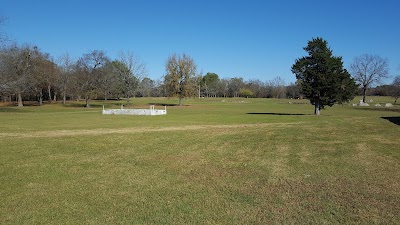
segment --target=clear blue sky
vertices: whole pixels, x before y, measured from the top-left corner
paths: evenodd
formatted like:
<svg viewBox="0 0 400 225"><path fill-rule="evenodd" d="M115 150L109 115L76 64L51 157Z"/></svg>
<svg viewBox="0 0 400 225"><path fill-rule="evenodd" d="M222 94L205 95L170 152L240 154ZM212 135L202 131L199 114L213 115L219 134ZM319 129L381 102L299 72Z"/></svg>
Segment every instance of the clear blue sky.
<svg viewBox="0 0 400 225"><path fill-rule="evenodd" d="M116 58L119 51L124 50L134 51L147 65L151 79L160 79L165 72L164 64L168 56L173 53L186 53L194 58L200 71L217 73L221 78L242 77L246 80L255 79L267 81L279 75L287 82L294 82L295 78L290 69L295 59L305 55L302 48L307 45L307 41L314 37L321 37L327 40L334 54L343 57L346 69L355 57L365 53L378 55L389 59L391 76L400 74L400 0L337 0L333 1L303 0L248 0L238 1L208 0L140 0L124 1L118 0L108 1L70 0L66 1L50 0L34 1L0 0L0 14L8 19L2 29L9 37L19 43L30 43L49 53L55 58L66 52L76 58L92 50L104 50L112 58Z"/></svg>

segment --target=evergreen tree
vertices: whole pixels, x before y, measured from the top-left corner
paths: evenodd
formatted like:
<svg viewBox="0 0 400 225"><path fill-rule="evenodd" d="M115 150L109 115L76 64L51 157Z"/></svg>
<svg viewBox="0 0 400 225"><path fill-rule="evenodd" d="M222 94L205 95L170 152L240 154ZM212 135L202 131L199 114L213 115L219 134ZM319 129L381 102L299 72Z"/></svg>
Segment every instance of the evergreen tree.
<svg viewBox="0 0 400 225"><path fill-rule="evenodd" d="M322 109L326 106L332 106L336 103L342 103L353 99L357 90L357 86L354 80L343 66L342 58L340 57L333 56L332 51L328 46L328 42L320 38L310 40L304 49L309 55L298 59L297 59L292 67L292 71L295 75L302 88L302 92L306 98L308 98L315 107L314 115L320 115L320 109Z"/></svg>

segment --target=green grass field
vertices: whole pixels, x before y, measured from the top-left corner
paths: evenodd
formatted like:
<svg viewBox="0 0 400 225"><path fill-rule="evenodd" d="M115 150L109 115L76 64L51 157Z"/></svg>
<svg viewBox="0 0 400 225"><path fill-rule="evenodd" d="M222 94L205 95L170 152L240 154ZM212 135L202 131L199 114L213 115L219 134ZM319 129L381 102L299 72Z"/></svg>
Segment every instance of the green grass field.
<svg viewBox="0 0 400 225"><path fill-rule="evenodd" d="M68 107L57 104L19 108L15 107L0 107L0 224L358 224L400 224L400 104L391 108L361 107L338 105L322 111L320 116L313 116L313 107L304 100L272 99L230 99L193 99L185 102L185 107L170 106L165 116L139 116L101 115L101 107L116 108L125 102L93 102L95 107L88 109L79 106L84 102L69 102ZM178 102L174 99L133 99L134 108L148 108L149 104L173 104ZM393 102L393 98L374 98L374 103Z"/></svg>

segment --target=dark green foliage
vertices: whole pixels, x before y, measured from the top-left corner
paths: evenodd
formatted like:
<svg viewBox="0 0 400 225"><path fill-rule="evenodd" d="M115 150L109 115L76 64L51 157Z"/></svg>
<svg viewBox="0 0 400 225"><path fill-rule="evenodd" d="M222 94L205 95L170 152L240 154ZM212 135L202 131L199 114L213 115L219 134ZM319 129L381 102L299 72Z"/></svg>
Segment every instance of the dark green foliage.
<svg viewBox="0 0 400 225"><path fill-rule="evenodd" d="M206 84L213 84L218 82L219 80L219 76L215 73L211 73L209 72L203 77L202 82Z"/></svg>
<svg viewBox="0 0 400 225"><path fill-rule="evenodd" d="M129 100L131 96L132 98L135 94L136 89L139 84L139 80L138 78L134 76L132 69L129 68L125 63L118 60L113 60L109 65L109 71L110 75L114 82L111 82L115 85L113 87L113 93L116 93L125 97Z"/></svg>
<svg viewBox="0 0 400 225"><path fill-rule="evenodd" d="M333 56L327 42L320 37L308 42L308 45L304 49L309 55L298 59L292 67L292 71L295 75L302 88L302 92L306 98L310 99L310 101L315 107L315 114L319 115L319 110L324 108L324 106L332 106L336 103L342 103L353 99L355 95L357 88L354 80L343 66L342 58L340 57Z"/></svg>
<svg viewBox="0 0 400 225"><path fill-rule="evenodd" d="M209 72L202 78L201 83L202 91L203 95L208 97L212 96L216 96L216 95L218 91L218 84L220 81L219 76L215 73L211 73Z"/></svg>

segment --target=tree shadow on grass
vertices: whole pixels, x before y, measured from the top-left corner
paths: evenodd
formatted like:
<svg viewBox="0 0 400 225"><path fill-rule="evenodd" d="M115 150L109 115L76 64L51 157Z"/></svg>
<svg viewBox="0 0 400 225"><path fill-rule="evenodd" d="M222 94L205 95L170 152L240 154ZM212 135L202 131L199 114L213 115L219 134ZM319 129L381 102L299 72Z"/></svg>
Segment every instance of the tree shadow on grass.
<svg viewBox="0 0 400 225"><path fill-rule="evenodd" d="M257 115L277 115L292 116L297 116L312 115L310 114L300 114L284 113L271 113L263 112L265 113L260 113L256 112L258 113L248 113L246 114Z"/></svg>
<svg viewBox="0 0 400 225"><path fill-rule="evenodd" d="M374 111L385 111L396 112L400 112L400 108L396 108L384 107L366 108L368 107L364 108L354 108L358 110Z"/></svg>
<svg viewBox="0 0 400 225"><path fill-rule="evenodd" d="M383 119L388 120L388 121L400 126L400 117L380 117Z"/></svg>
<svg viewBox="0 0 400 225"><path fill-rule="evenodd" d="M179 106L179 104L175 104L165 103L149 103L149 105L162 106L169 106L170 107L175 106ZM190 106L188 105L181 105L184 106Z"/></svg>
<svg viewBox="0 0 400 225"><path fill-rule="evenodd" d="M0 112L25 112L21 110L19 109L21 108L13 107L15 108L9 107L0 107Z"/></svg>
<svg viewBox="0 0 400 225"><path fill-rule="evenodd" d="M63 107L67 107L80 108L86 108L86 103L84 102L79 102L75 103L69 103L65 105L63 105ZM88 108L100 108L104 106L100 104L99 104L90 104L90 107ZM118 106L120 107L120 104L104 104L106 108L107 107Z"/></svg>

